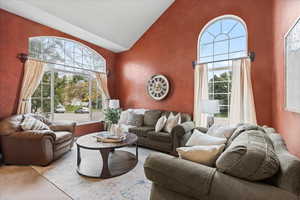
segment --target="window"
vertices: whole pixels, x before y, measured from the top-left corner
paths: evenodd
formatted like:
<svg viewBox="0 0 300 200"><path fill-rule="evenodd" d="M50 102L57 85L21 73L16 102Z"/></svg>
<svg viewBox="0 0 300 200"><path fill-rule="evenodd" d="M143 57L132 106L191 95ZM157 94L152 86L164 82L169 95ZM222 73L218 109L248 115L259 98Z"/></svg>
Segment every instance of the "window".
<svg viewBox="0 0 300 200"><path fill-rule="evenodd" d="M35 37L29 39L29 52L31 57L44 61L47 64L46 71L40 84L31 98L32 110L33 113L42 113L47 117L55 121L64 120L69 120L79 122L84 122L92 120L103 120L102 107L102 96L100 90L98 89L94 74L96 72L106 73L106 63L103 57L93 50L77 42L63 38L51 37Z"/></svg>
<svg viewBox="0 0 300 200"><path fill-rule="evenodd" d="M223 16L215 19L206 25L200 34L198 44L198 62L203 63L208 63L208 73L209 95L209 99L214 100L220 100L220 114L216 115L217 118L224 119L228 117L230 106L231 83L232 65L232 59L234 59L247 56L247 32L245 23L237 17L233 16Z"/></svg>

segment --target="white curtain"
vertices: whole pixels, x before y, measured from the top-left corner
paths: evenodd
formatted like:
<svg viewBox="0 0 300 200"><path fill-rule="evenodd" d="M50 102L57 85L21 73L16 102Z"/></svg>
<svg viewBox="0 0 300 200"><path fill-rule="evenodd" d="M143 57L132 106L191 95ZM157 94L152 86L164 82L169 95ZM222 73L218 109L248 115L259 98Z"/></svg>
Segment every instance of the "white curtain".
<svg viewBox="0 0 300 200"><path fill-rule="evenodd" d="M194 75L194 121L196 126L206 127L207 125L207 114L201 113L201 108L200 101L209 99L208 92L208 77L207 64L199 64L195 66Z"/></svg>
<svg viewBox="0 0 300 200"><path fill-rule="evenodd" d="M21 92L20 94L18 108L17 113L19 114L23 114L30 113L31 111L31 101L30 99L34 92L37 88L39 84L42 79L44 73L45 65L43 62L34 60L27 60L24 67L24 74L22 84Z"/></svg>
<svg viewBox="0 0 300 200"><path fill-rule="evenodd" d="M97 84L99 88L103 95L102 96L102 103L104 109L108 108L108 102L110 98L109 89L108 91L108 86L107 75L103 73L97 72L95 73L96 77Z"/></svg>
<svg viewBox="0 0 300 200"><path fill-rule="evenodd" d="M255 108L251 78L251 62L249 58L244 59L234 60L232 68L232 79L231 102L230 107L229 120L230 124L245 123L257 124Z"/></svg>

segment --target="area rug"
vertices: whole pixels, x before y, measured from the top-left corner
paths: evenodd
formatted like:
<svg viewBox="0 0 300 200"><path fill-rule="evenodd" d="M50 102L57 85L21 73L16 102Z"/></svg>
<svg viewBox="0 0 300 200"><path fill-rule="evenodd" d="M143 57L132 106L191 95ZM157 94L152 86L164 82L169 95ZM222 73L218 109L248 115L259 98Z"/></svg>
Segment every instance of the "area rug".
<svg viewBox="0 0 300 200"><path fill-rule="evenodd" d="M87 178L79 175L76 171L76 150L74 147L70 152L57 161L46 167L41 167L33 166L34 169L49 181L72 198L76 200L145 200L149 199L151 184L149 180L147 180L144 174L143 165L147 156L154 151L143 148L139 148L139 161L135 168L126 174L116 177L108 179ZM101 162L101 158L98 151L91 151L82 149L81 153L82 157L86 157L89 159L93 159L93 162ZM126 151L135 152L135 147L126 147Z"/></svg>

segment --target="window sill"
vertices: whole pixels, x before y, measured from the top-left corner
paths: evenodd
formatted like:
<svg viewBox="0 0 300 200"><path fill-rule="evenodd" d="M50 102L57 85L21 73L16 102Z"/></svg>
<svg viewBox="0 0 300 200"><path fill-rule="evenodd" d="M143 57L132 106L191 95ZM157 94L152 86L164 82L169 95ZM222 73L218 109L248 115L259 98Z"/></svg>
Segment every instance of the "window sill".
<svg viewBox="0 0 300 200"><path fill-rule="evenodd" d="M80 122L76 123L76 126L82 126L86 125L99 123L103 123L105 121L88 121L86 122Z"/></svg>

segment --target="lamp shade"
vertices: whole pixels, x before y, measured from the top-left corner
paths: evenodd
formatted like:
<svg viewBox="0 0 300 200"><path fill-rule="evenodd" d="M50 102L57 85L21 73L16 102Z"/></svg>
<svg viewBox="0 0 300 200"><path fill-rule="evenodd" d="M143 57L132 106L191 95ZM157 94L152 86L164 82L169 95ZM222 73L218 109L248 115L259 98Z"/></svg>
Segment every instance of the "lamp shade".
<svg viewBox="0 0 300 200"><path fill-rule="evenodd" d="M120 108L120 103L118 99L112 99L110 100L109 101L109 108L116 109Z"/></svg>
<svg viewBox="0 0 300 200"><path fill-rule="evenodd" d="M210 114L215 114L220 113L219 100L201 100L200 103L200 112Z"/></svg>

